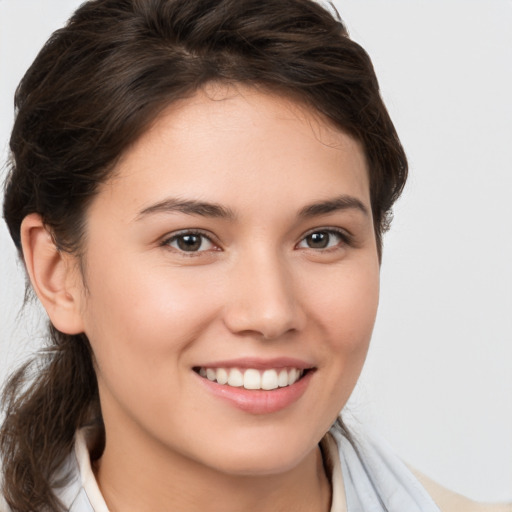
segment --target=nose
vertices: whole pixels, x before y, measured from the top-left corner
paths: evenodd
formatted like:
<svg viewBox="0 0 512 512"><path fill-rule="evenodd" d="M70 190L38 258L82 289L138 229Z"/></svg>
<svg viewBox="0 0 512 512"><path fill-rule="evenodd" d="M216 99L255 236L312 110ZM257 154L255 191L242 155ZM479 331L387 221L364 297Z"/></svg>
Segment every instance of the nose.
<svg viewBox="0 0 512 512"><path fill-rule="evenodd" d="M275 255L261 255L248 258L241 258L230 276L230 291L231 299L224 313L224 322L231 332L238 334L259 336L269 340L278 338L288 333L301 330L305 322L305 314L300 302L292 272L285 262Z"/></svg>

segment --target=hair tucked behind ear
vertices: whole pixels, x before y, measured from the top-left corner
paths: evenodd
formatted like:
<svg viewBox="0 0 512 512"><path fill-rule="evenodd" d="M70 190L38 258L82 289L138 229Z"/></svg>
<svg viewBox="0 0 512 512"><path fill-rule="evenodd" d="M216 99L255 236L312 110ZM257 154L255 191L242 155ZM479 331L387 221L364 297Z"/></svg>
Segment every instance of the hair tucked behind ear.
<svg viewBox="0 0 512 512"><path fill-rule="evenodd" d="M75 430L87 423L102 421L100 417L93 418L99 410L98 390L88 340L84 335L71 336L60 333L50 326L52 345L46 350L40 352L39 356L23 366L11 377L3 393L3 399L6 416L0 435L0 448L5 462L3 479L12 485L5 485L5 498L14 511L59 510L60 505L51 488L65 483L54 481L47 476L54 475L72 450Z"/></svg>
<svg viewBox="0 0 512 512"><path fill-rule="evenodd" d="M17 249L21 252L20 227L24 216L38 212L61 250L68 251L83 260L87 242L86 211L100 184L107 180L119 159L169 103L190 96L209 82L241 83L286 95L315 109L362 143L368 163L372 212L379 254L391 207L402 191L407 175L407 161L401 145L379 93L379 86L369 57L361 47L349 39L343 24L313 0L92 0L81 5L65 27L53 34L19 84L15 97L16 117L10 142L11 161L5 189L4 216ZM59 509L53 490L56 470L70 452L75 430L93 419L102 422L90 345L85 335L69 336L50 328L50 347L36 360L19 370L10 380L4 392L5 421L0 432L0 445L4 466L3 492L13 512Z"/></svg>

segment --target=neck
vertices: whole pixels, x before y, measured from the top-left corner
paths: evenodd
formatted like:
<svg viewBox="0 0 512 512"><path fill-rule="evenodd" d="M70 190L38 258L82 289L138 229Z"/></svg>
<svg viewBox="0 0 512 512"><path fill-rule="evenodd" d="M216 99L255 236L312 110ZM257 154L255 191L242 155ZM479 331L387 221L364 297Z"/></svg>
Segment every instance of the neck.
<svg viewBox="0 0 512 512"><path fill-rule="evenodd" d="M201 510L229 512L277 512L293 510L297 512L328 512L330 508L331 493L330 484L324 469L321 452L318 446L304 457L297 466L281 473L269 475L236 475L224 473L172 452L161 446L148 446L149 443L134 443L119 432L109 438L107 429L107 439L104 453L94 469L99 486L110 511L137 510L141 512L158 510L163 512L179 510L185 512ZM130 445L129 451L122 448Z"/></svg>

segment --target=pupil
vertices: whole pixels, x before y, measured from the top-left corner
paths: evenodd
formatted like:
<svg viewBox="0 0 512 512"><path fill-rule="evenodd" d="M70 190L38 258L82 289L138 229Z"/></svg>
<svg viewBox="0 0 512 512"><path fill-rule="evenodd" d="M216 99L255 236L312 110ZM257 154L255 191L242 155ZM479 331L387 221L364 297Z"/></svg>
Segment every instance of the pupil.
<svg viewBox="0 0 512 512"><path fill-rule="evenodd" d="M308 236L308 242L310 247L313 248L323 248L327 247L329 240L329 236L327 233L323 232L317 232L319 233L314 233Z"/></svg>
<svg viewBox="0 0 512 512"><path fill-rule="evenodd" d="M197 235L184 235L178 238L178 245L181 250L186 251L195 251L199 249L201 245L201 237Z"/></svg>

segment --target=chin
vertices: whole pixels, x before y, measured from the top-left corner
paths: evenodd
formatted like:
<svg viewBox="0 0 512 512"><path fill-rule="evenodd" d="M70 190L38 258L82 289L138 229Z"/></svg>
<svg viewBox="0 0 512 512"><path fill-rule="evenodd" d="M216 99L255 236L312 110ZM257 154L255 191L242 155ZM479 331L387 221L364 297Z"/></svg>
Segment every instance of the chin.
<svg viewBox="0 0 512 512"><path fill-rule="evenodd" d="M222 457L212 453L215 462L214 466L219 471L226 474L244 476L265 476L285 473L297 467L309 456L314 452L318 443L310 442L306 443L291 439L285 441L279 440L268 440L266 443L264 437L253 440L250 444L243 444L234 442L228 447L221 448Z"/></svg>

